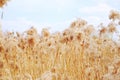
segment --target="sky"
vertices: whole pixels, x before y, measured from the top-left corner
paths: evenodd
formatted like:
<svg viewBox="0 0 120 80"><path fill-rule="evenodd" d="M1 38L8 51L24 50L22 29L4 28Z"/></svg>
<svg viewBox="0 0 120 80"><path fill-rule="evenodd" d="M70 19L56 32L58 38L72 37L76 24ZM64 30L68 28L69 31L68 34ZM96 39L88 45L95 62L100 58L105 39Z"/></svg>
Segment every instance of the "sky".
<svg viewBox="0 0 120 80"><path fill-rule="evenodd" d="M87 21L89 23L87 24L92 24L96 26L100 24L101 22L106 23L109 21L108 18L109 13L111 9L115 10L120 11L120 0L12 0L7 3L7 5L2 9L0 9L0 14L1 16L2 12L4 13L3 18L0 22L2 26L2 30L5 31L16 31L23 32L33 26L39 31L40 33L42 28L49 28L51 32L62 31L70 26L71 22L79 18L81 18Z"/></svg>

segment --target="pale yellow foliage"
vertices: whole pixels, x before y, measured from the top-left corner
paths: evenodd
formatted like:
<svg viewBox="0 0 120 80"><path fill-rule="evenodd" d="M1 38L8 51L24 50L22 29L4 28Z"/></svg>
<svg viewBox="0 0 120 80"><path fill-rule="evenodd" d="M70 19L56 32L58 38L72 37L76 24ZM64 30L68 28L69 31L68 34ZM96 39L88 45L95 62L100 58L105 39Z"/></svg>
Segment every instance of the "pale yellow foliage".
<svg viewBox="0 0 120 80"><path fill-rule="evenodd" d="M2 7L6 4L8 0L0 0L0 7Z"/></svg>
<svg viewBox="0 0 120 80"><path fill-rule="evenodd" d="M120 80L120 46L118 43L120 40L116 41L112 38L108 36L112 36L116 31L119 35L119 30L115 27L119 25L114 22L114 21L110 22L107 26L101 25L100 26L101 29L96 29L93 25L89 25L86 21L81 19L78 19L72 23L69 28L66 29L62 32L58 32L50 34L49 30L45 28L42 30L41 34L38 34L36 29L33 27L21 34L22 33L15 32L17 33L11 32L4 32L4 34L1 30L2 36L0 36L0 80ZM113 12L110 15L110 19L120 19L116 17L118 17L119 13ZM98 34L95 33L98 32Z"/></svg>
<svg viewBox="0 0 120 80"><path fill-rule="evenodd" d="M111 11L111 12L109 16L109 19L115 20L118 19L120 20L120 13L118 11L112 10Z"/></svg>

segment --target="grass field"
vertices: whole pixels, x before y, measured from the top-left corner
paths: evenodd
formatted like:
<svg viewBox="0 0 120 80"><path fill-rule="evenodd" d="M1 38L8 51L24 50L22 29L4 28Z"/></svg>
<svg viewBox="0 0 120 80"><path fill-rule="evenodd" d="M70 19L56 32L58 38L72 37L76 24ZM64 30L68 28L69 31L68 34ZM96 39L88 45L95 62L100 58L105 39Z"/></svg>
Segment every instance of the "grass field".
<svg viewBox="0 0 120 80"><path fill-rule="evenodd" d="M111 11L109 18L111 19L110 23L106 26L102 25L101 23L97 29L93 25L89 25L86 21L81 19L77 19L76 21L72 22L70 26L62 32L50 33L49 30L44 28L41 33L42 34L38 34L37 30L33 27L23 33L13 32L4 32L0 31L0 80L120 80L120 34L118 29L117 31L117 27L120 27L120 13L116 11ZM119 39L117 41L113 40L114 35L112 34L119 34L117 35Z"/></svg>

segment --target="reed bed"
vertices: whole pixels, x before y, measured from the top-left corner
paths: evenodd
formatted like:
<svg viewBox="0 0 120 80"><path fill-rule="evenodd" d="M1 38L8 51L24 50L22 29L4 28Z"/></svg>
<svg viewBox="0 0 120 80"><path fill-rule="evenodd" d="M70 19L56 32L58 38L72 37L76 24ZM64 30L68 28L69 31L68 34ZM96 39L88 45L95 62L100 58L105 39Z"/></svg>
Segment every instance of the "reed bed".
<svg viewBox="0 0 120 80"><path fill-rule="evenodd" d="M106 26L103 25L105 24L100 24L98 28L92 25L87 23L85 20L81 19L77 19L76 21L72 22L70 26L62 32L50 33L48 29L44 28L41 32L41 34L38 34L38 31L33 27L32 27L28 30L22 33L16 32L5 32L3 33L1 29L0 36L0 80L120 80L120 35L119 31L116 27L120 27L120 13L112 10L109 15L110 23ZM114 40L114 34L117 34L118 38L118 40Z"/></svg>

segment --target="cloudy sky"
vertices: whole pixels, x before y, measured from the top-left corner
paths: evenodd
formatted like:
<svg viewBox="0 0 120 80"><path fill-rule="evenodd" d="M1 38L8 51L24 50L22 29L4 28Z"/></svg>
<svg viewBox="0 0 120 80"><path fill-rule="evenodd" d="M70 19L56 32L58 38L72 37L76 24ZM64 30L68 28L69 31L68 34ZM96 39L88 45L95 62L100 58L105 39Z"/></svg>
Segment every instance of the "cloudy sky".
<svg viewBox="0 0 120 80"><path fill-rule="evenodd" d="M18 31L22 32L28 29L32 26L36 27L39 33L42 28L47 27L47 28L49 27L51 31L61 31L68 27L69 27L70 23L78 18L81 18L86 20L90 24L98 25L99 23L104 22L104 23L108 22L108 16L111 9L113 9L119 11L120 11L120 0L12 0L2 9L0 9L0 16L3 10L4 13L3 18L0 22L2 25L2 29L5 31Z"/></svg>

